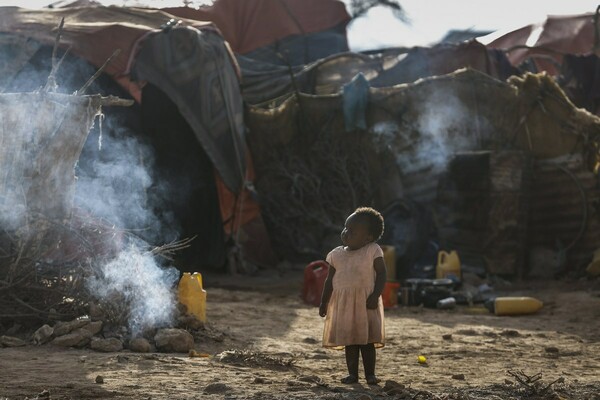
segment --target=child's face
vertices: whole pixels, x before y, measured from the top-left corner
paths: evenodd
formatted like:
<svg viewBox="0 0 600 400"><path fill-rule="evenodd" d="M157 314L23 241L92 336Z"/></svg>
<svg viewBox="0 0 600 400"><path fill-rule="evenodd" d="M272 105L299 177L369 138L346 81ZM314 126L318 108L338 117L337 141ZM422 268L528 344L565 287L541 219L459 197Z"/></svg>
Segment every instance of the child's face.
<svg viewBox="0 0 600 400"><path fill-rule="evenodd" d="M346 220L344 229L341 233L341 239L343 244L352 250L358 249L373 241L373 236L369 232L366 221L355 214L351 214Z"/></svg>

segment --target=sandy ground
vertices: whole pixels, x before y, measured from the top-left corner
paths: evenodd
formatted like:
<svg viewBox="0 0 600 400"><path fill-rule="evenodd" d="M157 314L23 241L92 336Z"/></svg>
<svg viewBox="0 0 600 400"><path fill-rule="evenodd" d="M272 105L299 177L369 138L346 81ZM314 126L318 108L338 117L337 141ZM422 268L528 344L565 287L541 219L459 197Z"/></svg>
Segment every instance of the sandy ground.
<svg viewBox="0 0 600 400"><path fill-rule="evenodd" d="M184 354L98 353L86 350L64 350L49 346L0 349L0 399L33 399L46 389L52 399L299 399L340 399L369 398L477 399L534 398L526 396L525 388L507 374L507 370L521 370L529 375L540 373L545 384L562 377L565 381L554 384L541 398L572 399L600 399L600 286L599 281L551 282L514 288L514 294L534 295L546 303L540 314L522 317L499 317L488 314L475 314L464 308L442 311L411 307L401 307L386 311L387 346L378 351L377 373L383 382L377 386L367 386L362 379L357 385L341 385L338 380L345 375L343 352L322 349L320 342L323 321L315 308L304 305L299 299L300 275L294 274L276 284L245 284L246 290L215 288L208 290L210 327L197 339L196 350L211 354L211 358L190 358ZM382 390L386 380L393 380L408 387L402 394L388 395ZM226 350L239 350L237 362L219 360L216 355ZM417 355L425 355L429 361L425 367L417 362ZM98 374L104 378L104 384L95 383ZM464 374L464 380L452 378Z"/></svg>

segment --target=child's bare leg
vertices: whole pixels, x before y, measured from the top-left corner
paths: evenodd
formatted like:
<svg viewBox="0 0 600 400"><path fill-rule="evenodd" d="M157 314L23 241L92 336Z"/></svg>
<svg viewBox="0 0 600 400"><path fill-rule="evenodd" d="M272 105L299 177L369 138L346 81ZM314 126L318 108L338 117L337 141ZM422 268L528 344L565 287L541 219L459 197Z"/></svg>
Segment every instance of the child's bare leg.
<svg viewBox="0 0 600 400"><path fill-rule="evenodd" d="M358 382L358 373L360 345L351 345L349 346L345 346L345 357L349 375L341 380L342 383L350 384Z"/></svg>
<svg viewBox="0 0 600 400"><path fill-rule="evenodd" d="M379 381L375 375L376 355L376 351L373 343L368 343L370 344L360 346L360 351L362 356L364 371L365 369L365 377L368 384L377 384Z"/></svg>

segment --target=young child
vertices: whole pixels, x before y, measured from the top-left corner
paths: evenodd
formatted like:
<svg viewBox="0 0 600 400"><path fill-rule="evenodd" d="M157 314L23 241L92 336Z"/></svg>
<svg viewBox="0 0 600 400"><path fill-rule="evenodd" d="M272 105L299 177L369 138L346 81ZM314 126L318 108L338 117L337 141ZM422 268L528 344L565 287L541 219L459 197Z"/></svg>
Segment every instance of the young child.
<svg viewBox="0 0 600 400"><path fill-rule="evenodd" d="M384 228L384 221L380 213L371 208L364 207L358 209L347 218L341 237L343 245L331 250L326 259L330 266L322 295L319 313L321 317L326 317L324 326L323 347L344 348L348 372L348 376L342 379L342 383L350 384L358 382L359 351L362 355L365 377L368 384L375 384L379 382L375 374L376 354L375 348L384 347L384 317L381 296L386 280L386 269L381 248L375 243L382 235Z"/></svg>

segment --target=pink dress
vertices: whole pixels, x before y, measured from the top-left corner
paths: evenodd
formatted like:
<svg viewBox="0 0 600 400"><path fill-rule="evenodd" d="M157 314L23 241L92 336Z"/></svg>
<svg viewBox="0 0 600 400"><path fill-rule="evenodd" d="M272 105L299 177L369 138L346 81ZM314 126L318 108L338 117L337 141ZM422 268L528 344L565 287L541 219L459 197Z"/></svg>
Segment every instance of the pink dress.
<svg viewBox="0 0 600 400"><path fill-rule="evenodd" d="M384 256L379 244L370 243L357 250L348 250L341 246L334 249L327 255L326 261L336 269L333 279L333 291L328 306L323 335L323 347L342 348L347 345L362 345L374 342L375 347L384 347L384 314L382 300L380 296L377 309L367 309L366 304L367 299L374 289L376 274L373 264L374 259Z"/></svg>

